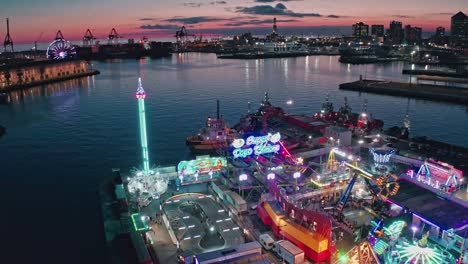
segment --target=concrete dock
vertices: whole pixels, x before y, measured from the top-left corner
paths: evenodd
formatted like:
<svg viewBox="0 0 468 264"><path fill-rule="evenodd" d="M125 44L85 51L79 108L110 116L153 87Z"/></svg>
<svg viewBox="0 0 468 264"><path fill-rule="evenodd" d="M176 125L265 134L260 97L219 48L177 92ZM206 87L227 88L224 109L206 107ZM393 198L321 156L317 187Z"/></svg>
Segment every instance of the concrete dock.
<svg viewBox="0 0 468 264"><path fill-rule="evenodd" d="M450 102L464 104L468 104L468 88L455 87L423 84L415 84L389 81L369 80L360 80L355 82L339 84L339 89L382 94L407 97L412 97L430 100Z"/></svg>
<svg viewBox="0 0 468 264"><path fill-rule="evenodd" d="M44 85L74 79L90 76L99 74L100 72L97 70L91 69L86 71L57 77L53 77L48 79L32 81L23 83L19 83L7 86L0 88L0 92L3 91L8 92L10 91L24 89L36 86Z"/></svg>

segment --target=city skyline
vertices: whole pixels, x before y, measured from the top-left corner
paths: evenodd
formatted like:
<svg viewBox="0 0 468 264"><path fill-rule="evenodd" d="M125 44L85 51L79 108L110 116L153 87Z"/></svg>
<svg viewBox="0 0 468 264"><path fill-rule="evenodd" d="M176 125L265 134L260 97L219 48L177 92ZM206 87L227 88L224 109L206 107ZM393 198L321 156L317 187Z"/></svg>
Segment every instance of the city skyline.
<svg viewBox="0 0 468 264"><path fill-rule="evenodd" d="M51 0L38 2L25 0L30 3L9 2L4 4L0 16L0 33L3 38L6 33L5 18L10 17L10 32L15 43L47 42L53 39L57 30L61 30L66 38L72 40L80 40L88 27L98 39L105 39L112 28L116 28L118 33L124 38L153 37L171 37L183 25L193 32L208 34L213 33L233 32L242 33L242 29L261 28L270 28L273 17L277 17L280 30L287 28L327 28L340 34L342 28L351 30L351 25L361 21L369 25L382 23L387 29L391 20L401 21L405 25L419 26L425 31L434 31L440 25L450 30L450 17L460 11L465 12L462 0L456 0L445 3L433 0L427 1L419 0L410 2L401 0L392 1L391 3L379 1L361 1L359 5L349 2L328 3L321 0L284 0L280 1L264 0L242 1L220 1L208 0L188 1L177 0L170 3L146 0L133 1L131 7L123 0L96 2L89 0L67 3Z"/></svg>

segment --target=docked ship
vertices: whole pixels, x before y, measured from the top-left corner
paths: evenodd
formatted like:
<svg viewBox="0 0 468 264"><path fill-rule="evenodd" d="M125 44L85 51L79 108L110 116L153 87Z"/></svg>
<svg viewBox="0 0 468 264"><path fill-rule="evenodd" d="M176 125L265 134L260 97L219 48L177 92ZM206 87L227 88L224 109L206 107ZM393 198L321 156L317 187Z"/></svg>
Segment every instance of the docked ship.
<svg viewBox="0 0 468 264"><path fill-rule="evenodd" d="M235 131L240 135L253 134L265 134L269 132L278 132L276 131L271 131L269 126L272 122L272 119L276 118L283 119L285 115L284 111L281 107L277 107L272 105L269 99L268 93L265 93L264 98L261 103L257 111L251 113L249 108L249 113L240 118L240 122L234 126ZM281 144L288 150L292 150L297 148L300 146L300 142L295 138L282 135Z"/></svg>
<svg viewBox="0 0 468 264"><path fill-rule="evenodd" d="M138 58L146 56L156 58L170 55L172 51L172 43L168 42L162 42L150 41L145 37L135 43L135 39L128 39L127 43L119 43L120 38L115 29L112 29L108 37L108 44L102 44L98 41L93 43L94 37L89 29L88 30L83 39L83 46L75 46L76 56L79 59L97 59L120 58Z"/></svg>
<svg viewBox="0 0 468 264"><path fill-rule="evenodd" d="M229 59L227 58L238 59L248 59L271 58L293 57L304 56L309 55L309 51L306 45L292 40L286 40L285 38L278 35L277 32L276 18L274 18L273 25L273 29L272 33L266 36L266 39L256 41L254 45L248 49L245 49L241 51L232 52L222 52L217 54L217 58Z"/></svg>
<svg viewBox="0 0 468 264"><path fill-rule="evenodd" d="M351 63L356 63L377 62L391 60L394 58L389 58L388 56L391 50L389 46L379 44L371 43L353 42L348 43L343 43L339 46L340 62Z"/></svg>
<svg viewBox="0 0 468 264"><path fill-rule="evenodd" d="M220 149L225 149L228 145L231 138L234 138L235 130L231 130L219 112L219 100L217 100L217 113L216 118L208 117L204 127L200 131L198 134L191 136L186 139L186 143L190 148L193 153L211 153L215 152Z"/></svg>
<svg viewBox="0 0 468 264"><path fill-rule="evenodd" d="M282 118L285 114L283 109L279 107L275 107L270 103L268 93L265 93L264 98L261 103L259 108L254 112L250 112L250 102L249 105L249 112L245 116L241 117L240 122L233 127L241 134L256 133L266 133L268 129L268 122L270 118L274 117L278 117Z"/></svg>
<svg viewBox="0 0 468 264"><path fill-rule="evenodd" d="M382 120L373 118L371 113L367 112L367 100L365 101L364 106L364 110L360 113L353 113L352 109L349 105L346 96L344 99L344 104L338 111L334 111L333 103L329 102L328 94L326 100L322 105L320 112L315 113L313 117L317 120L327 123L333 123L339 126L346 127L354 131L355 134L362 135L368 134L374 131L380 131L383 129L384 123Z"/></svg>

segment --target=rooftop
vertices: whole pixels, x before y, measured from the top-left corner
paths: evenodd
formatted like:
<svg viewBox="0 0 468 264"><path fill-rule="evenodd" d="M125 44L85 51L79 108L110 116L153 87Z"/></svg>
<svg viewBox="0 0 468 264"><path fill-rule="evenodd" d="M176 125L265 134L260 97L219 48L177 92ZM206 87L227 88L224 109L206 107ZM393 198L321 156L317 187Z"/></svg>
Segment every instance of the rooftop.
<svg viewBox="0 0 468 264"><path fill-rule="evenodd" d="M464 226L468 226L468 210L462 205L447 200L430 191L405 180L399 180L400 188L397 194L390 199L397 204L408 208L415 213L420 216L445 230L452 229L450 228L458 229ZM458 235L466 228L463 228L457 231Z"/></svg>

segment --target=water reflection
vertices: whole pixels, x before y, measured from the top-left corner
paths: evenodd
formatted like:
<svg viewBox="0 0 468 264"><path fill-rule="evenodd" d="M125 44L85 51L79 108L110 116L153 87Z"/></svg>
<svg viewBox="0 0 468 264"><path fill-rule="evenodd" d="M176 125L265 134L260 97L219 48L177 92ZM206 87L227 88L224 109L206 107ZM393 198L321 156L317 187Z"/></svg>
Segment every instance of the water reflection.
<svg viewBox="0 0 468 264"><path fill-rule="evenodd" d="M11 102L14 104L26 102L33 102L37 100L41 97L58 97L71 94L76 94L78 97L80 91L84 90L88 91L88 95L93 89L95 84L94 76L89 76L89 77L70 80L65 81L51 84L43 86L39 86L21 90L11 91L10 94Z"/></svg>
<svg viewBox="0 0 468 264"><path fill-rule="evenodd" d="M246 88L250 89L251 88L250 75L250 62L249 60L245 60L244 65L244 76Z"/></svg>

